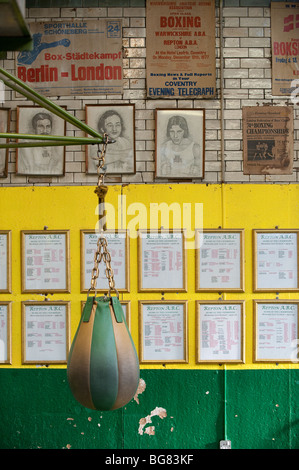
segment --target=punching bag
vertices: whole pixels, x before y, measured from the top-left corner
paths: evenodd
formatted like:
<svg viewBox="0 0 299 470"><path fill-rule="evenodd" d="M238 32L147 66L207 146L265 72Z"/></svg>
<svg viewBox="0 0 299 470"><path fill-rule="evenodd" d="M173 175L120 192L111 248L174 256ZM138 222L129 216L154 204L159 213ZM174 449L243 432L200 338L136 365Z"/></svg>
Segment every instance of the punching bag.
<svg viewBox="0 0 299 470"><path fill-rule="evenodd" d="M128 329L122 307L117 297L105 297L88 297L82 315L78 328L72 343L68 359L67 375L70 388L76 400L87 408L105 411L117 409L127 404L135 395L139 382L139 363L135 347Z"/></svg>

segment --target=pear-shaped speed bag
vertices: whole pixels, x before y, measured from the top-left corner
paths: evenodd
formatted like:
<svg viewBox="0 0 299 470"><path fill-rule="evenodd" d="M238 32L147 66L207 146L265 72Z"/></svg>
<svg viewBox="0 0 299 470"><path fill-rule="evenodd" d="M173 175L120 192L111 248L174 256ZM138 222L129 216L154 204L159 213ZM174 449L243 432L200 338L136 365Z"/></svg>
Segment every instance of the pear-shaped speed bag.
<svg viewBox="0 0 299 470"><path fill-rule="evenodd" d="M113 410L124 406L132 399L138 387L140 374L138 358L135 347L126 323L122 307L117 297L88 297L83 310L82 316L70 349L67 367L67 375L70 388L76 400L87 408L99 410Z"/></svg>

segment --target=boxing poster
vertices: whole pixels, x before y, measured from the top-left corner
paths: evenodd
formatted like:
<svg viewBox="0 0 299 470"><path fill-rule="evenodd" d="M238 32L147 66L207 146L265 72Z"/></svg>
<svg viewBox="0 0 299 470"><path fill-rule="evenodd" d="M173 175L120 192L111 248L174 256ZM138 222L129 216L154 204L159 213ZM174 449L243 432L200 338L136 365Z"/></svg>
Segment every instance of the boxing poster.
<svg viewBox="0 0 299 470"><path fill-rule="evenodd" d="M122 94L122 47L121 20L106 19L90 20L73 19L62 22L51 21L31 23L30 28L33 41L33 49L29 51L21 51L16 54L16 76L26 84L45 96L77 95Z"/></svg>

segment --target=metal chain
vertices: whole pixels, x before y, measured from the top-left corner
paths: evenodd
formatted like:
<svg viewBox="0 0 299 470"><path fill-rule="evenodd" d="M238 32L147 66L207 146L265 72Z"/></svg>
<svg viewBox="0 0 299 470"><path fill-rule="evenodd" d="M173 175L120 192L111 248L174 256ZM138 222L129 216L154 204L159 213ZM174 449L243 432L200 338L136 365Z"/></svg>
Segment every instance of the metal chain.
<svg viewBox="0 0 299 470"><path fill-rule="evenodd" d="M106 267L105 271L106 277L108 281L109 286L109 290L108 294L110 297L111 290L114 290L119 297L117 289L115 287L114 274L113 270L111 266L111 256L108 247L107 239L104 235L102 230L97 242L97 249L94 256L94 266L92 270L91 285L90 290L94 290L96 295L96 285L99 274L99 265L102 260L105 262ZM104 197L107 191L103 185L104 181L104 177L106 172L105 161L106 150L109 138L107 134L104 134L104 139L102 148L101 153L99 148L99 160L97 172L98 174L98 186L96 192L104 201ZM104 173L100 172L104 169ZM101 191L102 188L105 191Z"/></svg>
<svg viewBox="0 0 299 470"><path fill-rule="evenodd" d="M106 149L108 144L109 138L108 134L104 133L104 139L102 145L102 150L100 150L100 145L98 145L98 153L100 154L98 158L99 161L97 166L98 182L98 186L99 186L104 183L104 178L106 174L105 158L106 154Z"/></svg>
<svg viewBox="0 0 299 470"><path fill-rule="evenodd" d="M109 287L109 296L112 289L114 290L118 297L118 292L115 286L114 276L114 272L111 266L111 256L108 247L107 238L101 235L98 239L97 244L97 250L94 256L94 266L92 270L91 286L90 290L96 290L96 285L99 274L99 263L103 260L106 266L105 273L108 281Z"/></svg>

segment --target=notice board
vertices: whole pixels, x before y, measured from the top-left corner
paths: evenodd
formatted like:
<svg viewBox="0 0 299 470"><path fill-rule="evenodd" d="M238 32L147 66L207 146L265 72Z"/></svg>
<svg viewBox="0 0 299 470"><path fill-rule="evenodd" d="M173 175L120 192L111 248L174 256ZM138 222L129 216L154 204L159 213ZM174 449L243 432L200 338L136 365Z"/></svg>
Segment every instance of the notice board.
<svg viewBox="0 0 299 470"><path fill-rule="evenodd" d="M172 98L190 99L214 98L216 89L215 52L215 0L205 1L162 1L147 0L147 96L151 98Z"/></svg>

